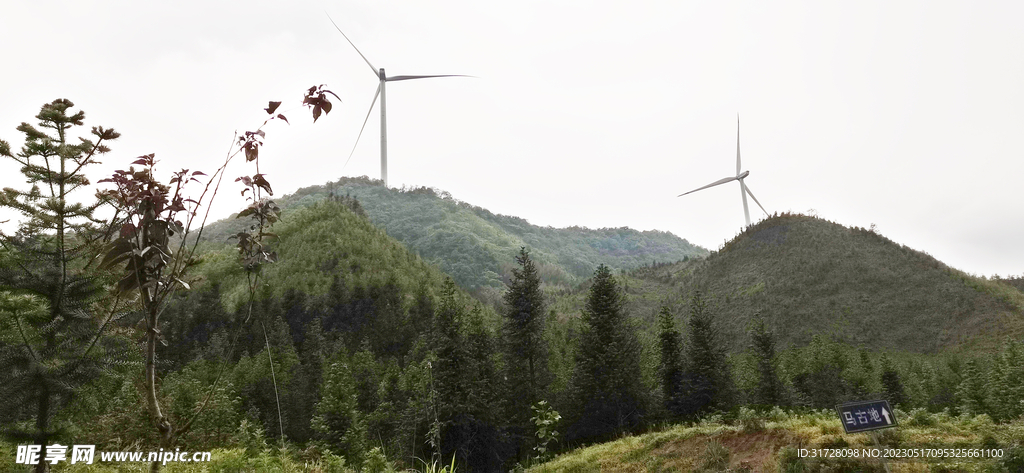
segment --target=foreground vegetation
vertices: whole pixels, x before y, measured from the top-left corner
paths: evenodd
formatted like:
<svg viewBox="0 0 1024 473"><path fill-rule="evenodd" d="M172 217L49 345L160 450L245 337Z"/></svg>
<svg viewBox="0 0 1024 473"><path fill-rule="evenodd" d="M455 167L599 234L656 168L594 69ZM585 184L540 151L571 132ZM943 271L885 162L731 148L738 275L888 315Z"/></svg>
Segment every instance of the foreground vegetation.
<svg viewBox="0 0 1024 473"><path fill-rule="evenodd" d="M948 412L930 413L919 409L908 412L895 411L900 427L877 432L880 448L868 434L844 434L835 410L828 410L798 414L780 409L761 413L745 410L728 421L713 415L695 424L671 426L659 431L636 436L627 436L611 442L575 450L527 470L532 473L555 472L661 472L698 472L743 471L772 473L799 472L878 472L885 471L878 459L842 459L800 458L799 449L861 449L882 448L917 449L1002 449L1001 458L939 459L888 460L890 472L1024 472L1024 419L1005 424L996 424L987 416L950 416Z"/></svg>

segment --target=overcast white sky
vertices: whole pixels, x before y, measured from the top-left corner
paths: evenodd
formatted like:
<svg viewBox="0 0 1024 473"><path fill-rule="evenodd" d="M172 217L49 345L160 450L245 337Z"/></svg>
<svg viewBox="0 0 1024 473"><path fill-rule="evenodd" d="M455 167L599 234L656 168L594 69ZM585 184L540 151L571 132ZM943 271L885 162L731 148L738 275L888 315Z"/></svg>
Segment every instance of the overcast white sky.
<svg viewBox="0 0 1024 473"><path fill-rule="evenodd" d="M461 200L541 225L662 229L714 250L744 225L738 184L731 183L677 199L676 195L735 173L736 114L741 116L743 161L749 187L769 211L809 211L846 226L876 226L882 234L973 274L1024 274L1024 216L1019 179L1024 172L1024 2L620 2L442 2L361 0L348 2L293 1L289 2L8 2L0 19L0 136L18 149L23 139L14 128L56 97L69 98L88 114L86 125L111 126L123 134L94 176L98 179L142 154L155 153L167 172L184 167L210 171L222 160L234 132L258 127L268 100L298 101L308 86L324 82L345 101L314 125L302 108L290 111L291 126L270 126L261 163L278 194L345 176L379 176L379 113L376 109L351 162L344 164L377 86L377 78L323 14L327 11L373 64L390 74L468 74L478 77L392 82L387 89L390 185L436 186ZM242 207L233 186L215 211L221 217ZM1 163L0 186L21 186L16 167ZM765 216L751 203L751 218ZM229 176L252 171L240 165Z"/></svg>

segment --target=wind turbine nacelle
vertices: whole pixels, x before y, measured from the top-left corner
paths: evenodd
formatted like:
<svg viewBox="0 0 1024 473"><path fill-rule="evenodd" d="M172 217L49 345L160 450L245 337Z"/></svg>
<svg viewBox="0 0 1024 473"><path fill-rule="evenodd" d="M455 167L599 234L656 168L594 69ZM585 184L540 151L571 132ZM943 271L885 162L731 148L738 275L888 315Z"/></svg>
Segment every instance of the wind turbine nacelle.
<svg viewBox="0 0 1024 473"><path fill-rule="evenodd" d="M749 171L745 171L738 175L737 175L736 179L743 179L749 175Z"/></svg>

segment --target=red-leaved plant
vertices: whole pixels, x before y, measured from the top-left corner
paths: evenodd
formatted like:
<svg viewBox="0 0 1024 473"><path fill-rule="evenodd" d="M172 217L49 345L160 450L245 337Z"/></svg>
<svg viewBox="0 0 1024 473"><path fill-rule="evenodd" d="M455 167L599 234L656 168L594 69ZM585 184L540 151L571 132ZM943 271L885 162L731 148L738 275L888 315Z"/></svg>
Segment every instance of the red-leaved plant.
<svg viewBox="0 0 1024 473"><path fill-rule="evenodd" d="M115 171L112 177L99 181L114 183L114 189L100 191L99 196L110 201L117 211L120 233L103 255L102 266L121 269L116 291L121 294L137 294L142 316L139 324L145 329L145 354L144 383L149 414L159 434L161 448L172 448L175 440L188 431L195 419L202 413L210 395L188 420L177 426L162 412L157 394L156 351L158 342L167 345L160 332L160 316L168 296L177 290L191 288L186 281L189 269L196 264L195 252L213 200L216 195L228 164L240 153L256 167L255 175L236 178L246 187L241 191L250 203L237 217L252 217L253 223L244 231L236 234L241 263L247 272L250 289L249 314L263 263L276 261L276 254L266 249L265 240L275 236L266 229L280 218L280 209L262 194L272 195L271 185L259 170L259 150L266 135L263 127L273 120L288 121L284 114L276 113L282 102L271 102L264 110L269 116L258 129L241 135L221 166L209 176L202 172L185 169L175 172L166 185L156 179L154 171L157 163L153 154L138 157L129 169ZM324 113L329 113L332 106L326 95L338 96L321 85L307 89L302 105L311 108L314 122ZM203 184L201 177L207 179L197 198L186 197L185 187L191 183ZM159 471L159 463L154 461L150 471ZM206 211L198 223L199 212L205 205ZM221 377L219 374L210 391L214 391Z"/></svg>

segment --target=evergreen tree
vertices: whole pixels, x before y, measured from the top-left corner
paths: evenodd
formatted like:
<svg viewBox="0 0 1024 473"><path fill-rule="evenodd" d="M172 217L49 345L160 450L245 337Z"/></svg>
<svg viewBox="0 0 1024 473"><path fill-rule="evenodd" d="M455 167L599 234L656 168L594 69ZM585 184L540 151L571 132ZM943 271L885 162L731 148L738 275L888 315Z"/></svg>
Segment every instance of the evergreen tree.
<svg viewBox="0 0 1024 473"><path fill-rule="evenodd" d="M999 418L1004 421L1018 418L1024 415L1024 342L1017 342L1006 340L995 363L998 368L999 375L992 380L989 392L998 393L995 400L999 407Z"/></svg>
<svg viewBox="0 0 1024 473"><path fill-rule="evenodd" d="M905 407L906 400L905 391L901 376L894 363L887 355L883 353L880 361L881 369L881 382L885 397L894 406Z"/></svg>
<svg viewBox="0 0 1024 473"><path fill-rule="evenodd" d="M98 156L110 150L102 143L118 138L118 133L97 126L91 129L97 141L81 138L75 143L70 129L83 125L84 112L69 113L74 103L65 99L59 99L43 106L37 117L41 130L25 122L16 128L26 136L20 152L12 154L8 143L0 140L0 155L18 163L31 189L26 191L6 187L0 195L0 206L15 210L25 217L15 236L0 233L0 243L5 253L0 270L0 310L3 314L0 338L0 420L13 427L11 422L34 419L33 428L4 428L1 432L18 441L30 440L37 445L46 445L59 431L50 423L55 413L70 401L78 387L99 374L104 364L99 354L115 339L103 336L103 331L114 319L119 308L101 299L103 284L100 274L90 267L91 257L99 251L98 244L110 236L95 225L102 223L92 216L103 200L85 204L74 201L73 192L89 185L83 169L95 163ZM35 471L47 471L48 465L41 459Z"/></svg>
<svg viewBox="0 0 1024 473"><path fill-rule="evenodd" d="M874 367L867 350L861 348L858 349L856 359L851 362L844 373L844 378L848 383L850 394L855 397L863 399L871 396L871 394L877 392L875 388L879 376L874 374Z"/></svg>
<svg viewBox="0 0 1024 473"><path fill-rule="evenodd" d="M685 414L692 416L711 410L727 410L731 405L731 377L726 359L724 347L718 337L718 333L714 325L713 317L704 300L702 295L698 290L691 299L690 316L687 323L686 368L684 377L687 388Z"/></svg>
<svg viewBox="0 0 1024 473"><path fill-rule="evenodd" d="M778 375L775 335L767 329L764 319L759 316L754 319L749 333L750 339L750 348L757 362L758 380L752 399L753 403L764 406L779 406L784 404L784 388Z"/></svg>
<svg viewBox="0 0 1024 473"><path fill-rule="evenodd" d="M501 459L506 455L499 440L500 408L501 403L497 370L495 362L496 354L493 334L484 323L481 306L477 304L470 312L467 322L466 342L468 361L466 395L466 408L472 419L469 445L467 447L469 461L466 465L470 471L498 471L501 467Z"/></svg>
<svg viewBox="0 0 1024 473"><path fill-rule="evenodd" d="M585 324L582 334L571 384L572 405L575 409L567 437L571 441L604 439L633 430L639 426L644 414L640 361L640 345L633 326L623 308L624 297L610 269L601 264L595 272L585 305L583 320Z"/></svg>
<svg viewBox="0 0 1024 473"><path fill-rule="evenodd" d="M793 377L793 383L802 404L817 408L830 408L847 400L849 396L849 389L842 374L847 364L842 347L827 337L817 334L812 337L810 345L801 350L799 359L802 365L799 372Z"/></svg>
<svg viewBox="0 0 1024 473"><path fill-rule="evenodd" d="M443 458L450 458L454 453L460 463L464 463L469 455L468 446L471 440L471 421L467 406L467 370L470 366L461 328L466 311L458 298L454 282L449 277L443 284L441 297L435 313L431 344L435 360L431 365L432 390L436 393L434 404L435 415L432 439L435 450Z"/></svg>
<svg viewBox="0 0 1024 473"><path fill-rule="evenodd" d="M317 404L312 422L313 429L319 434L319 438L324 441L333 449L345 457L349 465L360 465L366 450L366 430L364 420L358 409L358 401L354 380L347 361L343 351L337 354L324 369L320 400Z"/></svg>
<svg viewBox="0 0 1024 473"><path fill-rule="evenodd" d="M967 361L961 374L961 381L956 391L957 405L961 413L972 415L978 415L988 411L988 407L986 401L987 396L986 381L986 375L978 365L977 360L973 359Z"/></svg>
<svg viewBox="0 0 1024 473"><path fill-rule="evenodd" d="M547 367L546 343L543 337L544 327L544 302L540 287L540 278L534 263L525 247L521 247L519 254L515 258L519 268L512 268L512 278L503 297L505 318L502 333L505 351L507 387L505 391L510 410L511 423L518 426L526 425L530 416L530 406L541 399L550 377Z"/></svg>
<svg viewBox="0 0 1024 473"><path fill-rule="evenodd" d="M663 405L670 418L676 418L683 414L684 403L683 396L683 365L681 339L681 334L676 328L673 315L667 306L663 306L659 314L660 336L660 359L659 370L661 377Z"/></svg>
<svg viewBox="0 0 1024 473"><path fill-rule="evenodd" d="M1024 367L1024 360L1021 355L1021 346L1007 338L1003 344L999 353L995 354L989 364L990 368L986 382L987 399L985 403L989 408L988 412L996 421L1007 421L1019 417L1024 411Z"/></svg>
<svg viewBox="0 0 1024 473"><path fill-rule="evenodd" d="M350 369L356 384L357 404L360 414L367 415L376 410L379 403L378 392L381 379L380 368L369 348L369 343L364 340L362 349L351 356Z"/></svg>

